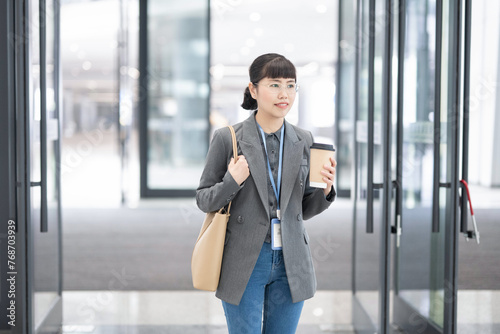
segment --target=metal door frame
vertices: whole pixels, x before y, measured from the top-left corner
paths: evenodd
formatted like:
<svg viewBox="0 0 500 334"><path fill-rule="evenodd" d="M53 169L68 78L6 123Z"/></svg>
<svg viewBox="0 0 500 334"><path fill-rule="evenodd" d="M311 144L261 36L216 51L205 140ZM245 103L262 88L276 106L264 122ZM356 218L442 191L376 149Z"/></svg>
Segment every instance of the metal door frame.
<svg viewBox="0 0 500 334"><path fill-rule="evenodd" d="M0 75L5 80L0 80L0 103L3 107L0 117L3 128L0 134L0 144L6 160L0 167L0 190L3 200L0 206L2 216L0 236L1 255L1 292L9 292L11 284L7 284L7 278L15 275L15 296L9 297L10 293L6 293L0 305L5 312L12 299L15 303L15 328L7 323L12 319L6 318L6 312L0 321L0 333L23 334L27 332L28 316L26 305L26 275L26 248L25 239L26 233L23 214L23 201L25 185L20 177L23 165L23 160L25 156L24 147L24 134L19 132L18 125L23 122L22 116L19 120L19 110L24 110L24 83L23 79L25 74L24 65L25 40L24 35L22 1L0 1L0 8L0 67ZM8 269L8 255L8 227L9 221L15 221L15 259L14 257L15 267ZM7 274L14 271L16 274Z"/></svg>

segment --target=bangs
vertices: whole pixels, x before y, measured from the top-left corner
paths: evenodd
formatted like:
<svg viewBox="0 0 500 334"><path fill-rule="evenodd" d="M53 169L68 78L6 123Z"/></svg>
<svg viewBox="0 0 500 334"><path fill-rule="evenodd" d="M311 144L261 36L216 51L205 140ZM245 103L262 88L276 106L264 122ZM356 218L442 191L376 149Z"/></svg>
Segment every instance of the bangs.
<svg viewBox="0 0 500 334"><path fill-rule="evenodd" d="M266 77L274 79L279 78L292 78L296 81L296 70L294 65L287 59L283 57L278 57L267 63L262 70L262 78Z"/></svg>

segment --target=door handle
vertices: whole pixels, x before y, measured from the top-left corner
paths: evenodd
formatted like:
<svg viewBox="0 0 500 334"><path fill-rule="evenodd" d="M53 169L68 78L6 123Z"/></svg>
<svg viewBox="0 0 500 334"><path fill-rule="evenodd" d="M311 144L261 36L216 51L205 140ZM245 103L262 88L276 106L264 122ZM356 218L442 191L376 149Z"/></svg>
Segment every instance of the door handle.
<svg viewBox="0 0 500 334"><path fill-rule="evenodd" d="M374 190L373 176L374 160L374 82L374 71L375 49L375 0L370 0L369 5L369 31L368 60L368 135L367 142L368 146L367 151L368 158L367 165L367 214L366 233L373 233L373 212Z"/></svg>
<svg viewBox="0 0 500 334"><path fill-rule="evenodd" d="M468 185L466 181L468 178L469 139L469 128L470 102L470 60L471 38L471 0L465 0L464 25L465 32L464 35L464 73L463 94L464 98L463 105L463 132L462 155L462 180L460 181L462 186L467 191L467 195L469 202L472 216L474 218ZM460 230L462 233L469 234L468 227L468 218L466 213L467 203L467 199L464 195L464 191L462 191L460 202L462 210L460 225ZM476 230L477 229L475 221L473 221ZM478 242L479 244L479 238L477 238Z"/></svg>
<svg viewBox="0 0 500 334"><path fill-rule="evenodd" d="M402 194L401 183L397 180L392 181L392 189L396 191L395 202L395 224L391 226L391 233L396 235L396 245L398 249L400 245L400 240L402 233L402 225L401 221L402 211ZM398 169L399 166L395 167ZM398 163L399 165L399 160ZM399 179L399 174L398 177Z"/></svg>
<svg viewBox="0 0 500 334"><path fill-rule="evenodd" d="M48 211L47 188L47 102L46 53L46 0L39 0L39 17L40 59L40 103L41 107L40 122L40 143L41 149L40 153L41 173L40 185L41 189L40 226L40 233L48 232Z"/></svg>
<svg viewBox="0 0 500 334"><path fill-rule="evenodd" d="M406 24L406 3L404 0L399 2L400 10L400 14L398 18L398 66L397 89L397 103L396 140L396 180L392 182L396 193L395 200L395 225L391 227L391 232L396 234L396 244L399 249L400 244L400 240L402 233L402 220L403 194L402 182L403 166L403 148L404 130L403 126L404 108L404 70L405 48Z"/></svg>
<svg viewBox="0 0 500 334"><path fill-rule="evenodd" d="M440 160L441 132L441 81L442 48L442 0L436 0L436 52L435 80L434 115L434 145L433 149L434 153L433 166L433 191L432 214L432 233L439 233L440 229L440 178L440 171L441 167Z"/></svg>
<svg viewBox="0 0 500 334"><path fill-rule="evenodd" d="M465 220L465 226L461 225L461 231L465 236L467 241L470 239L476 239L477 244L481 243L480 242L480 236L477 224L475 218L474 211L472 205L469 188L467 182L464 180L460 180L462 188L462 197L461 214L462 218L467 216L466 209L467 211L467 200L470 208L472 223L473 222L473 231L468 231L467 220ZM467 195L467 198L464 196ZM463 218L462 221L463 224Z"/></svg>

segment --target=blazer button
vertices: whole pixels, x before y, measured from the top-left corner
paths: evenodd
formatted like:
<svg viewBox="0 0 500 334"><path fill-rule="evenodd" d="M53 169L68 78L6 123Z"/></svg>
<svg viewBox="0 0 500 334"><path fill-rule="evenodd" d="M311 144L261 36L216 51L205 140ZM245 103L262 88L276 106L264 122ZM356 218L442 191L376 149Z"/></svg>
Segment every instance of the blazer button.
<svg viewBox="0 0 500 334"><path fill-rule="evenodd" d="M299 214L298 213L297 218L298 221L302 220L302 218L301 214Z"/></svg>
<svg viewBox="0 0 500 334"><path fill-rule="evenodd" d="M238 216L237 220L239 224L240 223L243 223L244 222L244 218L242 216Z"/></svg>

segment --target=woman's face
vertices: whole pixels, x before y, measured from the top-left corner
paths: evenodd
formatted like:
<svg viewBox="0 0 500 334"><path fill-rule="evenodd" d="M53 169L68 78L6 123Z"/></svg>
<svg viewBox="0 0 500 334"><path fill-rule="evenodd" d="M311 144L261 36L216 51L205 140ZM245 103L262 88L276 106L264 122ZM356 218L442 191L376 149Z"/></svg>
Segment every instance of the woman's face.
<svg viewBox="0 0 500 334"><path fill-rule="evenodd" d="M248 85L253 98L257 100L258 106L258 112L264 114L268 117L275 118L284 118L292 107L296 96L296 83L294 78L269 78L267 77L259 81L255 86L252 82Z"/></svg>

